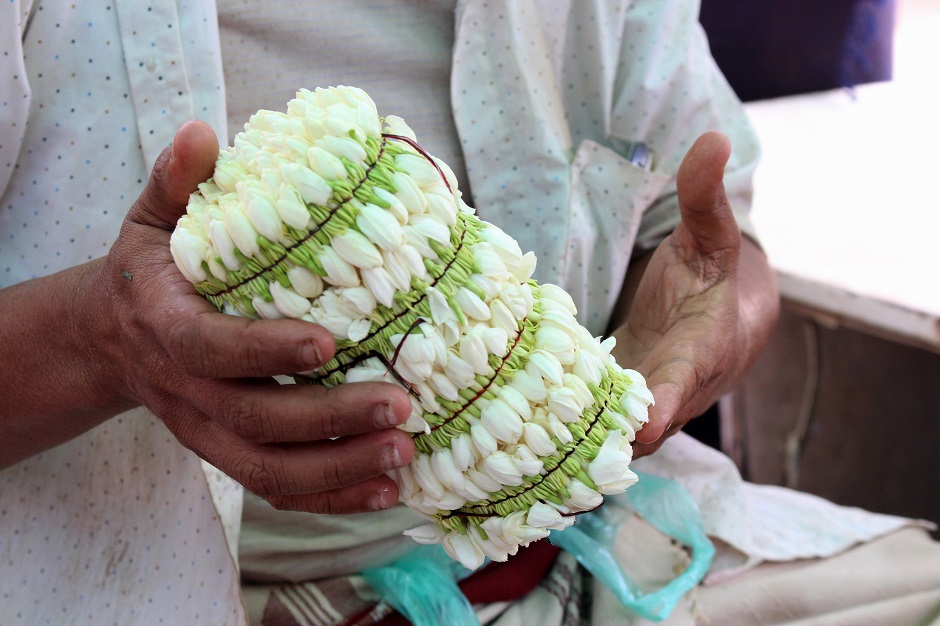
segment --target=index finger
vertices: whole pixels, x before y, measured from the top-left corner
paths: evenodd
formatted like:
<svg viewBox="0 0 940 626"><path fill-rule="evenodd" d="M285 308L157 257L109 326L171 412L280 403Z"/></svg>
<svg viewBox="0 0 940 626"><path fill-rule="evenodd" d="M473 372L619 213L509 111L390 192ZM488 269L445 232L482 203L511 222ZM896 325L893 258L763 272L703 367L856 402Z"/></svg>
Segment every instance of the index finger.
<svg viewBox="0 0 940 626"><path fill-rule="evenodd" d="M163 339L164 345L174 362L190 375L207 378L230 378L265 377L312 370L329 361L335 352L335 342L331 334L321 326L306 321L290 319L272 320L258 320L228 315L217 311L207 302L203 301L206 308L192 315L181 315L171 321Z"/></svg>

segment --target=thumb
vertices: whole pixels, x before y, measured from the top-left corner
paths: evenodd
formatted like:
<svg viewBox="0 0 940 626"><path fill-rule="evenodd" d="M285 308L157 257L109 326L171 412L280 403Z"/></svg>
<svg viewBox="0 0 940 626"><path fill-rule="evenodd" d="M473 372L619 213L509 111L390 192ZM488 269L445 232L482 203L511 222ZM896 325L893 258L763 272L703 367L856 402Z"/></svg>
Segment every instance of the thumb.
<svg viewBox="0 0 940 626"><path fill-rule="evenodd" d="M162 151L156 162L147 185L127 215L128 221L170 230L174 227L179 217L185 212L190 194L196 190L198 184L212 177L215 161L219 152L218 140L212 128L203 122L190 121L179 128L172 144Z"/></svg>
<svg viewBox="0 0 940 626"><path fill-rule="evenodd" d="M727 137L717 132L708 132L699 137L687 153L679 168L676 182L682 223L676 234L683 238L683 243L705 255L740 248L740 232L725 194L723 182L724 169L731 154L731 144Z"/></svg>

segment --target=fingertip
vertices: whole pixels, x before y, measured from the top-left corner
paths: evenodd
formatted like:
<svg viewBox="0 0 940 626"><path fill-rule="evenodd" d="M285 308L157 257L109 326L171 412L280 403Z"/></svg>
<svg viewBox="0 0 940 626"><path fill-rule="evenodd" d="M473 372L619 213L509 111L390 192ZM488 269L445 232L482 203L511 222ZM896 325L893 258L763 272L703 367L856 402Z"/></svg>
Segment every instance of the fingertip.
<svg viewBox="0 0 940 626"><path fill-rule="evenodd" d="M725 166L730 158L732 148L730 140L726 135L716 131L709 131L700 136L693 144L683 159L677 174L677 187L684 198L683 204L691 208L702 206L710 207L714 204L716 194L723 189L722 184Z"/></svg>
<svg viewBox="0 0 940 626"><path fill-rule="evenodd" d="M172 184L168 186L172 199L177 202L186 202L199 183L206 181L213 175L215 162L219 153L219 142L213 129L206 123L196 120L192 120L182 125L176 133L171 147L168 171Z"/></svg>
<svg viewBox="0 0 940 626"><path fill-rule="evenodd" d="M675 403L671 387L661 385L651 390L656 400L656 404L649 406L648 421L637 433L635 440L642 444L651 444L661 439L672 423Z"/></svg>
<svg viewBox="0 0 940 626"><path fill-rule="evenodd" d="M398 461L397 467L402 467L411 463L413 459L416 450L412 436L403 431L395 429L389 432L392 436L392 445L394 445L397 451Z"/></svg>
<svg viewBox="0 0 940 626"><path fill-rule="evenodd" d="M323 327L305 322L310 328L304 328L305 337L301 340L298 350L300 371L311 371L330 361L335 356L336 346L334 337Z"/></svg>

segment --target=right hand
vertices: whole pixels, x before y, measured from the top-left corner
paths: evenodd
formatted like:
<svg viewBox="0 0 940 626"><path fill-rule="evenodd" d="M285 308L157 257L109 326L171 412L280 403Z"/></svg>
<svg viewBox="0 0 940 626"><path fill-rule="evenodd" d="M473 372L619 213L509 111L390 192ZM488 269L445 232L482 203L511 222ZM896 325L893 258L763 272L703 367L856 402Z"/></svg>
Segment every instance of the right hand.
<svg viewBox="0 0 940 626"><path fill-rule="evenodd" d="M112 365L112 379L123 399L147 405L183 444L277 508L322 513L347 513L388 508L398 500L398 489L384 471L409 463L415 451L410 436L393 427L407 420L412 405L404 390L386 383L356 383L329 389L315 385L279 385L271 376L311 370L330 360L335 350L334 338L322 327L301 320L253 320L221 314L179 273L169 251L169 237L198 183L210 178L218 151L217 139L209 126L195 121L184 125L157 161L146 188L127 214L121 232L96 278L98 298L105 298L104 330L97 338L98 349Z"/></svg>

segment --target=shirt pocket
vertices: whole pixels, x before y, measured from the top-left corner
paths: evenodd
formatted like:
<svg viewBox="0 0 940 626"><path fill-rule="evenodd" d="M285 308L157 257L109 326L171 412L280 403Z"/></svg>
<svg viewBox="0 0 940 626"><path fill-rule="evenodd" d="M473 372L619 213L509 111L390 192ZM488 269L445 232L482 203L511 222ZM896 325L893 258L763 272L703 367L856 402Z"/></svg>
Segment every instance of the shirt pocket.
<svg viewBox="0 0 940 626"><path fill-rule="evenodd" d="M671 178L639 167L619 153L594 141L584 140L578 147L572 163L569 203L570 223L560 274L561 284L571 295L578 308L580 322L596 335L604 331L622 286L644 210L653 203Z"/></svg>

